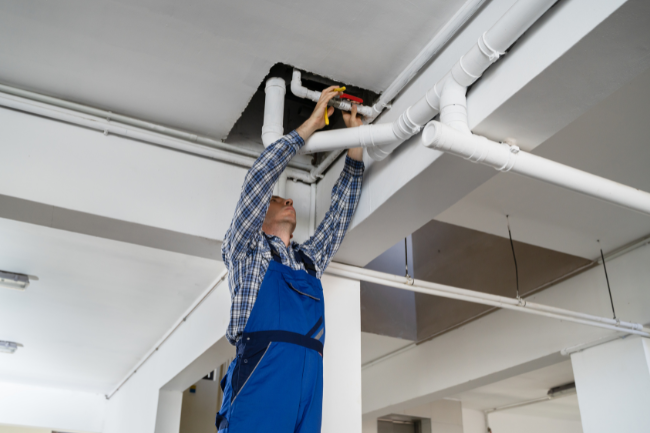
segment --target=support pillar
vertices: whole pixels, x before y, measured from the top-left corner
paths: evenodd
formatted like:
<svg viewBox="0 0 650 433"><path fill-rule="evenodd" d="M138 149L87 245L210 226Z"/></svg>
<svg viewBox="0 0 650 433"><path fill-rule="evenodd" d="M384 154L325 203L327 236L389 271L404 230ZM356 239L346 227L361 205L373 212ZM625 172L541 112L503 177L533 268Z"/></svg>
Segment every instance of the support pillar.
<svg viewBox="0 0 650 433"><path fill-rule="evenodd" d="M361 330L360 307L360 282L325 274L322 279L325 303L326 342L324 352L324 385L322 433L338 433L343 430L350 433L362 433L361 381Z"/></svg>
<svg viewBox="0 0 650 433"><path fill-rule="evenodd" d="M609 433L614 432L639 433L650 432L650 340L636 337L629 337L622 340L617 340L576 353L571 355L584 433Z"/></svg>

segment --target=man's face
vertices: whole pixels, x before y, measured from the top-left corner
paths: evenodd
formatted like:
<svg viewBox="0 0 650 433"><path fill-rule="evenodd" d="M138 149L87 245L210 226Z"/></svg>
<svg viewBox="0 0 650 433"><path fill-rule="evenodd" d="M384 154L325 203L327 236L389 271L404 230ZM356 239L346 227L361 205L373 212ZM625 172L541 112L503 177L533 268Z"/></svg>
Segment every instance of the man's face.
<svg viewBox="0 0 650 433"><path fill-rule="evenodd" d="M295 228L296 224L296 213L294 208L292 199L287 199L277 196L272 196L265 218L263 229L265 232L269 232L274 226L281 225L290 225L292 233Z"/></svg>

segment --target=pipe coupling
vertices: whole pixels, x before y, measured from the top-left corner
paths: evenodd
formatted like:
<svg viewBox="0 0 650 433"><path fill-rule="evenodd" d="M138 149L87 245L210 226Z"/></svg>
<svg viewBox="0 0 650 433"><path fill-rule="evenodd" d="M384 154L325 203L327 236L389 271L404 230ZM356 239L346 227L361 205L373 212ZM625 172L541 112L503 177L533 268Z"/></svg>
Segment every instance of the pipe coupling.
<svg viewBox="0 0 650 433"><path fill-rule="evenodd" d="M411 120L409 115L410 107L393 123L393 132L402 142L416 134L420 131L421 127Z"/></svg>
<svg viewBox="0 0 650 433"><path fill-rule="evenodd" d="M495 63L499 58L501 56L505 54L505 52L501 52L494 49L488 44L486 37L487 31L486 31L479 38L477 42L479 50L486 56L491 63Z"/></svg>
<svg viewBox="0 0 650 433"><path fill-rule="evenodd" d="M453 78L456 82L462 86L467 87L474 83L480 78L480 74L476 75L472 74L465 66L463 63L465 56L462 56L456 64L452 68L451 73Z"/></svg>
<svg viewBox="0 0 650 433"><path fill-rule="evenodd" d="M515 164L516 160L516 157L521 149L515 145L509 145L505 143L500 143L501 146L505 146L507 148L505 153L506 155L504 163L502 166L498 167L495 166L494 168L499 171L506 172L511 170Z"/></svg>
<svg viewBox="0 0 650 433"><path fill-rule="evenodd" d="M268 93L269 89L275 87L281 89L283 95L286 94L286 84L284 80L284 79L277 77L272 77L274 78L270 78L266 81L265 92L266 93Z"/></svg>

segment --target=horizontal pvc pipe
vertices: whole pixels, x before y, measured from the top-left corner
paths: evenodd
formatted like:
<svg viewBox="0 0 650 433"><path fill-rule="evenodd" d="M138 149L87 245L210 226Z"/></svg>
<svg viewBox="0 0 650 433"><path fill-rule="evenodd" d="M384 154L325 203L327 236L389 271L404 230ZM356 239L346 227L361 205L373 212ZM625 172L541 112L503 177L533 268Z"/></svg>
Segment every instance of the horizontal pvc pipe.
<svg viewBox="0 0 650 433"><path fill-rule="evenodd" d="M18 97L0 93L0 105L21 111L81 126L99 131L105 134L112 134L149 143L224 162L245 167L251 167L255 161L258 155L254 158L231 153L203 145L175 138L115 122L110 121L90 115L76 112L63 108L55 107ZM289 177L308 183L314 182L308 172L289 168L285 171Z"/></svg>
<svg viewBox="0 0 650 433"><path fill-rule="evenodd" d="M558 1L556 0L519 0L499 19L487 33L486 38L489 42L490 47L497 51L505 51L552 6Z"/></svg>
<svg viewBox="0 0 650 433"><path fill-rule="evenodd" d="M356 279L415 292L427 294L513 310L572 322L646 337L650 337L650 329L646 328L639 324L624 322L613 324L608 323L609 319L596 316L586 315L593 318L581 318L585 314L526 302L514 299L467 290L419 280L408 280L404 277L397 276L335 263L331 263L327 270L327 273L347 278ZM562 313L553 312L552 310L561 310ZM532 309L531 305L538 307ZM623 326L624 323L630 326Z"/></svg>
<svg viewBox="0 0 650 433"><path fill-rule="evenodd" d="M319 101L321 95L321 91L312 91L303 86L301 80L301 72L295 69L294 68L292 76L291 90L294 95L302 98L311 100L315 102ZM341 100L330 101L329 105L345 111L351 111L352 105L349 101ZM362 115L367 117L371 116L373 112L371 107L357 104L357 112Z"/></svg>
<svg viewBox="0 0 650 433"><path fill-rule="evenodd" d="M283 136L283 130L284 105L286 90L285 82L282 78L274 77L266 80L265 93L264 120L262 131L262 140L264 147L267 147L275 142Z"/></svg>
<svg viewBox="0 0 650 433"><path fill-rule="evenodd" d="M432 289L445 291L466 296L476 297L482 299L510 305L562 315L568 315L576 318L594 321L598 321L606 324L628 328L648 332L650 332L650 328L644 328L643 325L592 315L540 304L529 302L522 299L514 299L492 294L480 292L419 280L412 279L413 284ZM367 269L353 267L337 263L330 263L333 268L356 272L360 274L373 277L387 279L396 282L402 283L406 281L405 277L380 272Z"/></svg>
<svg viewBox="0 0 650 433"><path fill-rule="evenodd" d="M315 133L301 152L308 153L338 149L360 145L367 148L368 155L373 159L379 161L384 159L405 140L418 133L421 127L438 114L440 110L440 96L443 88L452 80L457 90L465 88L476 81L491 64L497 61L505 49L514 43L556 0L518 0L494 25L489 31L485 32L466 54L462 57L450 71L419 100L405 111L392 126L396 138L391 140L389 135L384 135L385 131L375 132L371 129L363 133L343 132L333 135L331 131ZM300 72L294 70L291 88L295 95L316 100L316 95L301 85ZM466 117L466 107L457 107L457 109L449 110L447 114L452 116L460 129L463 118ZM362 135L378 138L369 140L361 140ZM383 125L368 125L372 127L379 127ZM373 109L375 115L379 112Z"/></svg>
<svg viewBox="0 0 650 433"><path fill-rule="evenodd" d="M299 153L304 154L335 150L339 150L358 147L381 147L395 142L398 138L394 132L392 124L382 124L378 125L362 125L358 127L325 131L312 135L301 149Z"/></svg>
<svg viewBox="0 0 650 433"><path fill-rule="evenodd" d="M388 87L380 96L376 103L372 106L372 114L368 120L370 122L375 119L412 79L426 63L430 61L440 50L477 11L486 0L467 0L461 7L443 27L436 34L429 42L411 62ZM426 123L430 118L425 120L422 124Z"/></svg>
<svg viewBox="0 0 650 433"><path fill-rule="evenodd" d="M99 109L28 91L0 84L0 92L55 106L98 117L103 119L116 121L128 125L136 127L188 141L197 143L234 153L247 156L255 157L260 156L254 151L242 148L215 140L145 121Z"/></svg>
<svg viewBox="0 0 650 433"><path fill-rule="evenodd" d="M480 136L464 134L448 126L436 121L431 121L424 129L422 136L422 142L425 146L450 153L478 163L491 166L499 171L510 171L568 189L618 205L622 207L650 215L650 193L645 192L544 158L521 150L517 146L512 147L503 143L497 143Z"/></svg>

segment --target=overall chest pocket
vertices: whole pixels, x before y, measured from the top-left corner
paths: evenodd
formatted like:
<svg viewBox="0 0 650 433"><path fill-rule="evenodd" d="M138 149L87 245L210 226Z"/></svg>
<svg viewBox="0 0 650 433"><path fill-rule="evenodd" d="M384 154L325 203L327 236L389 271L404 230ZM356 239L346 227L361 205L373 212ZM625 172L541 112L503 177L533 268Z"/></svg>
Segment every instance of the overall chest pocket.
<svg viewBox="0 0 650 433"><path fill-rule="evenodd" d="M294 291L299 294L313 299L317 301L321 301L321 299L320 298L304 292L296 288L294 284L291 282L287 282L288 287Z"/></svg>

